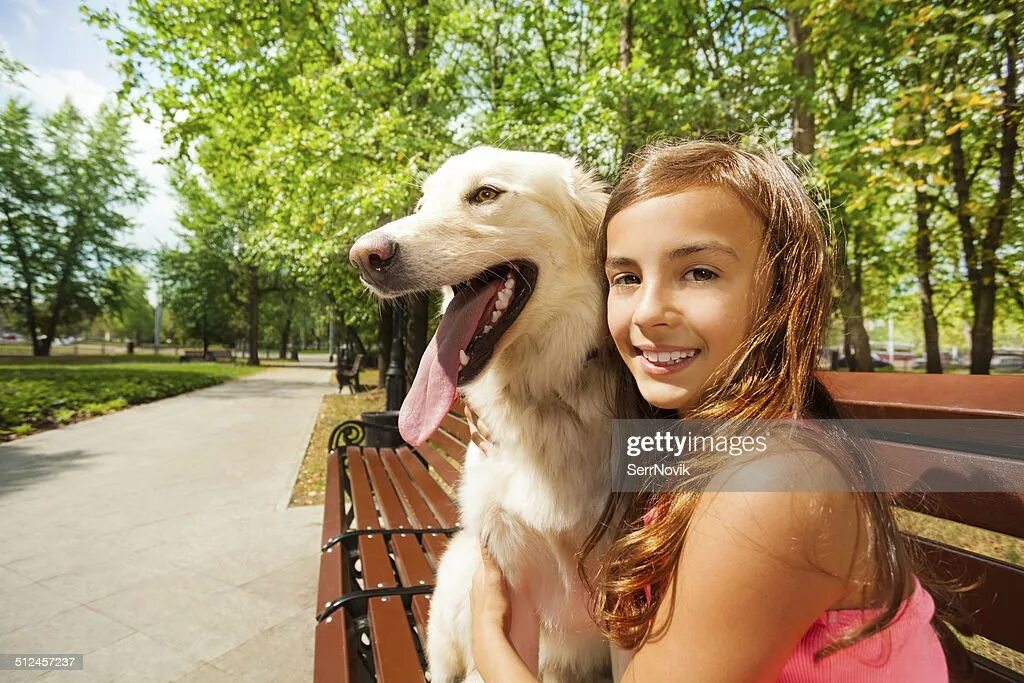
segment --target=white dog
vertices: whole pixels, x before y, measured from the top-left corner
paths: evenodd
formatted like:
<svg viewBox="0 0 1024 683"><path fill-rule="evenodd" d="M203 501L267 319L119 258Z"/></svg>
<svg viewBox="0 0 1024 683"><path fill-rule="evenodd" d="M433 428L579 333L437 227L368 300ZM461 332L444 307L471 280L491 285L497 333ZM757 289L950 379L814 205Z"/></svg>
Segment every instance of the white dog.
<svg viewBox="0 0 1024 683"><path fill-rule="evenodd" d="M586 594L578 579L575 554L601 514L609 489L610 405L614 376L603 355L593 355L605 335L602 266L597 263L598 231L607 199L605 185L571 160L554 155L479 147L450 159L425 182L417 212L365 235L353 246L350 257L361 270L364 283L382 298L444 287L446 308L401 411L399 426L405 440L417 446L435 431L459 392L490 429L495 446L487 456L470 444L458 494L463 530L453 537L439 565L427 636L427 655L433 683L477 679L471 649L468 591L480 561L477 539L485 542L507 578L517 610L534 611L539 618L539 667L543 681L609 680L609 649L588 616ZM532 669L530 635L516 634L515 645Z"/></svg>

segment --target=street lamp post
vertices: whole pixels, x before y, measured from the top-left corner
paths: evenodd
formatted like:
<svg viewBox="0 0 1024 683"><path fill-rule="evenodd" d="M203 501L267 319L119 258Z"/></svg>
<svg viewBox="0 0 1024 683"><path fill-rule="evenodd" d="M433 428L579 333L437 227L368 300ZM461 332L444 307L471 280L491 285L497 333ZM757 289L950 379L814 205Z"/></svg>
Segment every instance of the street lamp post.
<svg viewBox="0 0 1024 683"><path fill-rule="evenodd" d="M393 306L394 316L392 343L389 366L386 373L386 411L399 411L405 397L405 375L404 322L400 305Z"/></svg>

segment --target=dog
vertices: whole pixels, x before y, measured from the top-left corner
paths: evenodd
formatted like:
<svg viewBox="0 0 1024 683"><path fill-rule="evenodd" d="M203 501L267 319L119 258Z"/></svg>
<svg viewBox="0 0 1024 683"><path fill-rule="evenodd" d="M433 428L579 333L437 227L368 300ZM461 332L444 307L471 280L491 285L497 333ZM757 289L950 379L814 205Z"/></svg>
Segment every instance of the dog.
<svg viewBox="0 0 1024 683"><path fill-rule="evenodd" d="M363 235L349 253L367 287L383 299L437 289L444 291L443 315L400 412L399 427L405 441L417 446L436 430L459 393L489 428L494 446L486 456L474 443L468 448L458 493L462 530L453 536L439 564L428 627L426 653L433 683L479 680L472 657L468 591L480 562L479 542L485 543L506 577L512 596L515 647L544 682L611 680L608 646L589 617L586 592L579 579L575 556L600 516L610 490L609 464L614 373L606 354L596 352L607 340L602 264L597 263L599 228L608 199L606 184L574 160L551 154L477 147L449 159L423 183L423 193L414 213ZM516 627L524 613L536 614L540 631L532 635Z"/></svg>

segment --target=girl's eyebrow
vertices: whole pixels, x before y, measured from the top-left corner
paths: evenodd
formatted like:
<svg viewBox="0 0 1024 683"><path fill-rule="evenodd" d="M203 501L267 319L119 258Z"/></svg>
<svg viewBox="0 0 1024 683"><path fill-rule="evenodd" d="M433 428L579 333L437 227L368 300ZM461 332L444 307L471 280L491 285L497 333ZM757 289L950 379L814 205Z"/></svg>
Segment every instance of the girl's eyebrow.
<svg viewBox="0 0 1024 683"><path fill-rule="evenodd" d="M719 253L739 261L739 257L735 250L721 242L710 240L689 243L672 250L668 255L668 260L674 260L692 255L692 254L704 251L710 251ZM605 268L614 267L637 266L636 261L628 257L612 256L605 261Z"/></svg>

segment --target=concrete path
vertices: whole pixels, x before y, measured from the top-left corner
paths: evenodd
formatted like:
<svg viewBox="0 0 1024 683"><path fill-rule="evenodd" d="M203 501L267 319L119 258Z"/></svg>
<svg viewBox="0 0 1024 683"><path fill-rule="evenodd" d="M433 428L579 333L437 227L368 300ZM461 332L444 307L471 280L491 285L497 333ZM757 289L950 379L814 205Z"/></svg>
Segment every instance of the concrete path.
<svg viewBox="0 0 1024 683"><path fill-rule="evenodd" d="M0 671L0 680L81 681L311 681L315 595L322 507L286 508L290 491L323 395L332 390L329 373L320 368L270 369L252 377L109 415L0 446L0 653L83 653L84 671L39 673Z"/></svg>

